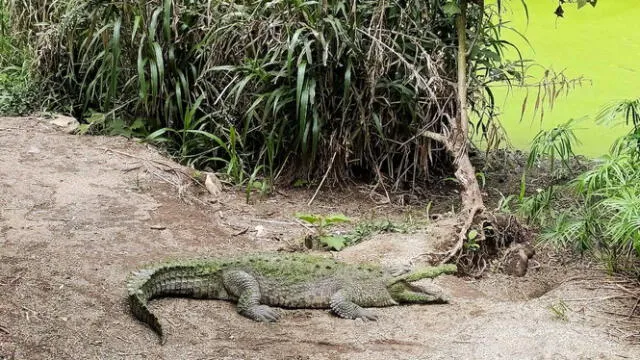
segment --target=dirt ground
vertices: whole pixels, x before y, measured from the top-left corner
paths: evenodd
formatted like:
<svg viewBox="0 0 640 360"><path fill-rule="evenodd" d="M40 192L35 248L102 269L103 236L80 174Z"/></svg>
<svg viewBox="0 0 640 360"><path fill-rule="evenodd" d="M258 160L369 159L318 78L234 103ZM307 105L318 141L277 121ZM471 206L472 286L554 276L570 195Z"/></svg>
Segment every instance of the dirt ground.
<svg viewBox="0 0 640 360"><path fill-rule="evenodd" d="M309 231L292 216L296 212L328 213L341 212L356 219L391 218L418 224L421 211L375 203L363 188L339 192L321 191L311 206L306 205L314 190L288 190L247 205L242 192L226 191L214 198L201 188L179 180L180 167L147 146L126 139L67 135L46 121L33 118L0 118L0 359L458 359L640 359L640 347L631 340L637 340L639 319L633 315L634 302L618 285L619 279L609 278L588 263L567 261L556 255L538 255L537 266L521 279L490 272L480 280L444 277L437 281L454 299L447 305L409 306L375 309L381 318L376 322L342 320L320 310L286 311L282 320L274 324L257 323L236 314L232 303L183 299L162 299L151 303L169 331L168 344L161 346L153 332L130 315L126 301L125 280L128 273L146 263L173 257L197 257L293 247ZM336 254L345 261L373 260L406 264L417 255L435 247L447 229L447 219L419 226L410 234L383 234Z"/></svg>

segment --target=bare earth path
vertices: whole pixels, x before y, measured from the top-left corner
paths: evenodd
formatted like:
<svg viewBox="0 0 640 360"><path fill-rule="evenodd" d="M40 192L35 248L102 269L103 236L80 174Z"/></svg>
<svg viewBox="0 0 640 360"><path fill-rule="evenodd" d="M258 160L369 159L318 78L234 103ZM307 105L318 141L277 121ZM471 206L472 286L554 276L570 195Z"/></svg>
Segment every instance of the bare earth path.
<svg viewBox="0 0 640 360"><path fill-rule="evenodd" d="M588 277L603 277L593 270L570 268L560 271L544 264L521 280L492 275L480 282L455 278L442 279L442 284L455 298L450 305L379 308L380 321L367 323L337 319L325 311L288 311L278 324L259 324L236 314L231 303L170 298L151 303L169 330L168 344L160 346L154 333L130 316L125 299L124 281L128 273L142 264L167 258L230 254L257 250L275 250L301 237L305 230L291 215L297 211L326 212L340 211L356 218L398 212L352 196L321 193L311 209L305 205L310 192L291 191L247 206L241 193L225 192L217 199L208 198L200 189L183 187L169 167L179 167L145 146L122 138L68 136L41 120L22 118L0 118L0 359L448 359L640 359L640 347L624 340L620 328L638 322L637 318L617 317L605 312L620 293L612 287L599 289ZM438 232L429 228L422 233L397 235L365 242L339 255L350 260L380 251L389 251L389 243L405 248L420 239L427 241ZM566 321L560 320L548 306L567 304ZM547 286L542 296L527 300L513 300L532 297L532 284Z"/></svg>

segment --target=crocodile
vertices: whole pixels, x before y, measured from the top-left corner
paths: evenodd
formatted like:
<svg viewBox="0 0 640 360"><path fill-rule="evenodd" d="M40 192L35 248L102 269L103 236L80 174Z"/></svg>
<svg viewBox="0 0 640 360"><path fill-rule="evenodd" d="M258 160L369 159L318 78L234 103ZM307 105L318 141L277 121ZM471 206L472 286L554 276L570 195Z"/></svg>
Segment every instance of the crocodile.
<svg viewBox="0 0 640 360"><path fill-rule="evenodd" d="M330 309L337 316L347 319L376 320L377 316L365 307L382 307L407 304L448 303L448 296L440 292L435 292L415 283L419 279L433 278L441 274L452 274L458 270L451 264L418 269L407 273L393 273L375 264L349 264L319 255L296 253L287 254L277 253L258 253L229 258L216 258L197 260L176 261L153 264L131 273L127 281L128 299L131 310L135 317L148 325L159 335L161 344L166 343L166 337L158 317L149 310L148 303L151 299L162 297L185 297L224 300L236 302L238 314L259 322L274 322L280 318L280 313L273 307L292 308Z"/></svg>

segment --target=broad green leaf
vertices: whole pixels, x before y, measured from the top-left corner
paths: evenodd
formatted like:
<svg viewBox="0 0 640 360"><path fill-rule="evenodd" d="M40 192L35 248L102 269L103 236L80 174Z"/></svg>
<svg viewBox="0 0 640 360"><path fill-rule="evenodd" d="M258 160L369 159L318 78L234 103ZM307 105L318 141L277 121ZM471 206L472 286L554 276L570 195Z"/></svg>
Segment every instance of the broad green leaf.
<svg viewBox="0 0 640 360"><path fill-rule="evenodd" d="M155 56L158 72L159 81L163 81L165 71L164 60L161 45L157 42L153 42L152 45L155 55Z"/></svg>
<svg viewBox="0 0 640 360"><path fill-rule="evenodd" d="M295 217L299 219L307 222L311 224L316 224L320 221L320 217L316 215L313 214L297 213L296 212Z"/></svg>
<svg viewBox="0 0 640 360"><path fill-rule="evenodd" d="M148 87L145 74L147 73L145 69L147 61L143 56L143 52L145 41L146 35L143 34L138 50L137 66L139 83L139 97L146 102L147 98L147 87Z"/></svg>
<svg viewBox="0 0 640 360"><path fill-rule="evenodd" d="M326 224L333 224L340 223L351 222L351 218L348 217L341 213L337 213L335 214L331 214L325 217L325 220Z"/></svg>
<svg viewBox="0 0 640 360"><path fill-rule="evenodd" d="M171 13L172 1L173 0L164 0L163 9L163 33L165 40L169 40L170 38Z"/></svg>
<svg viewBox="0 0 640 360"><path fill-rule="evenodd" d="M201 135L212 140L217 143L220 147L226 150L227 150L227 146L225 142L221 139L213 134L210 133L205 131L199 130L185 130L184 133L195 134Z"/></svg>
<svg viewBox="0 0 640 360"><path fill-rule="evenodd" d="M346 67L345 74L344 73L343 94L343 108L347 108L346 107L349 102L349 100L351 85L351 81L353 64L351 58L349 57Z"/></svg>
<svg viewBox="0 0 640 360"><path fill-rule="evenodd" d="M162 128L158 130L157 130L150 134L145 138L146 141L153 142L165 142L169 141L169 139L165 137L161 136L168 132L176 132L175 130L168 128Z"/></svg>
<svg viewBox="0 0 640 360"><path fill-rule="evenodd" d="M158 95L159 85L159 84L156 61L152 60L149 63L150 69L151 87L151 91L152 95L154 98Z"/></svg>
<svg viewBox="0 0 640 360"><path fill-rule="evenodd" d="M131 36L131 42L133 42L137 33L137 31L139 28L142 18L140 15L136 15L135 17L134 24Z"/></svg>
<svg viewBox="0 0 640 360"><path fill-rule="evenodd" d="M150 41L155 41L157 25L158 25L158 18L161 12L162 12L162 8L158 7L153 13L152 15L150 24L148 29L148 33Z"/></svg>
<svg viewBox="0 0 640 360"><path fill-rule="evenodd" d="M296 88L296 113L300 114L299 113L300 109L299 111L301 100L301 96L303 88L305 77L306 64L307 63L303 62L298 65L297 73Z"/></svg>
<svg viewBox="0 0 640 360"><path fill-rule="evenodd" d="M336 251L340 251L342 249L346 246L347 239L343 236L337 235L329 235L331 236L326 236L320 237L320 242L325 245L330 249L332 249Z"/></svg>
<svg viewBox="0 0 640 360"><path fill-rule="evenodd" d="M305 81L300 97L300 109L298 117L299 117L299 123L300 129L302 133L301 141L302 149L303 153L307 153L308 143L308 137L309 127L307 123L307 118L309 101L310 81Z"/></svg>
<svg viewBox="0 0 640 360"><path fill-rule="evenodd" d="M307 181L303 179L296 179L293 184L292 186L295 188L304 187L302 186L307 186L309 184L308 181Z"/></svg>

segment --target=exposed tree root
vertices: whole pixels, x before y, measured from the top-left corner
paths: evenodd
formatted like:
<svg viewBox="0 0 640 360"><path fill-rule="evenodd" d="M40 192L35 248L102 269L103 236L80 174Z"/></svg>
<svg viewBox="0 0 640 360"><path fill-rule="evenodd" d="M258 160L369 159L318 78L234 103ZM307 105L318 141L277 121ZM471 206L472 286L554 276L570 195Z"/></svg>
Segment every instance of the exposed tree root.
<svg viewBox="0 0 640 360"><path fill-rule="evenodd" d="M488 268L498 268L511 275L522 276L526 273L529 260L535 252L531 243L533 232L525 226L519 223L513 215L501 214L495 214L486 211L480 212L474 209L474 216L466 218L460 227L455 244L439 262L442 263L454 261L458 266L461 273L478 277Z"/></svg>
<svg viewBox="0 0 640 360"><path fill-rule="evenodd" d="M469 212L464 221L458 234L458 240L454 246L440 262L440 265L450 261L453 257L459 254L462 249L475 218L477 214L482 212L482 207L478 206L474 206Z"/></svg>

